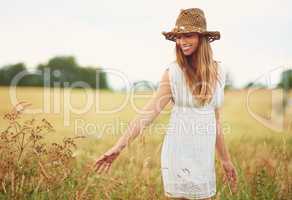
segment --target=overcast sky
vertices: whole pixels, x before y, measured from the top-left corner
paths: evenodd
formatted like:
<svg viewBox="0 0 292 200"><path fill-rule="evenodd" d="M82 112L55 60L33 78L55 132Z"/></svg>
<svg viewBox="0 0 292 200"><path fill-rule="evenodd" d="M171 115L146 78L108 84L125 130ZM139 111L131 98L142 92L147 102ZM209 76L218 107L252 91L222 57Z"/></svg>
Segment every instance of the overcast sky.
<svg viewBox="0 0 292 200"><path fill-rule="evenodd" d="M1 33L0 42L0 66L24 61L28 68L34 68L37 64L46 62L51 58L58 55L74 55L80 65L100 66L121 71L132 81L143 79L158 82L168 63L175 59L174 48L175 43L164 39L161 31L169 31L173 26L181 8L199 7L204 10L207 20L209 30L221 31L221 39L212 43L215 59L221 60L225 70L231 73L235 86L241 87L250 81L254 81L263 74L282 65L292 64L292 2L288 0L247 0L243 1L222 0L218 1L204 0L191 1L183 0L172 1L168 0L155 1L151 0L125 0L121 1L105 0L53 0L47 1L35 0L17 1L13 0L7 1L0 0L0 29Z"/></svg>

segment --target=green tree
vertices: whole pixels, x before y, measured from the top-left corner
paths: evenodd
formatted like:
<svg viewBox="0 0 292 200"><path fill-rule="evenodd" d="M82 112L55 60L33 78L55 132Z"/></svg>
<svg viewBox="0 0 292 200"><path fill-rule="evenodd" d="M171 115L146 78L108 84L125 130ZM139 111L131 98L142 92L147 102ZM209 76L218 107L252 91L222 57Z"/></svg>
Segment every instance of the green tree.
<svg viewBox="0 0 292 200"><path fill-rule="evenodd" d="M37 70L39 70L42 74L42 81L45 86L69 87L72 83L78 80L78 69L79 67L74 57L70 56L59 56L53 58L49 60L47 64L42 64L38 65Z"/></svg>
<svg viewBox="0 0 292 200"><path fill-rule="evenodd" d="M87 67L80 67L73 56L58 56L50 59L47 63L43 64L39 64L37 67L37 71L33 73L29 73L23 63L19 63L12 65L7 65L0 69L0 85L11 85L11 82L16 75L22 72L22 77L17 85L20 86L37 86L60 87L89 87L95 89L110 89L107 78L107 74L101 68Z"/></svg>
<svg viewBox="0 0 292 200"><path fill-rule="evenodd" d="M288 92L290 88L291 90L292 86L292 69L289 69L282 72L280 81L278 85L277 86L278 88L282 88L284 92L283 102L282 104L284 112L285 113L287 109L288 103Z"/></svg>
<svg viewBox="0 0 292 200"><path fill-rule="evenodd" d="M282 71L280 81L278 84L278 87L282 88L287 90L292 88L292 69L287 69L289 70L285 70L283 73Z"/></svg>
<svg viewBox="0 0 292 200"><path fill-rule="evenodd" d="M233 89L234 88L233 79L231 73L228 71L227 70L225 77L225 88L223 89L230 90L228 89Z"/></svg>
<svg viewBox="0 0 292 200"><path fill-rule="evenodd" d="M6 86L11 84L11 82L15 76L22 72L28 74L27 70L24 63L15 63L17 64L7 65L5 66L0 69L0 85L6 85ZM22 78L18 83L17 85L22 85L24 84L24 80Z"/></svg>

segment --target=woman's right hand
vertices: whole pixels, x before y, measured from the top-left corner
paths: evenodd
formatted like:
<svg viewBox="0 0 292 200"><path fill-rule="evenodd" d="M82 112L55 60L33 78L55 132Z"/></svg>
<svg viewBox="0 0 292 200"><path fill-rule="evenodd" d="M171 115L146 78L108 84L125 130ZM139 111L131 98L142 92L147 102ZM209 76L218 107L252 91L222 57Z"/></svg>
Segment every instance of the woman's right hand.
<svg viewBox="0 0 292 200"><path fill-rule="evenodd" d="M97 159L94 165L94 171L95 171L100 174L101 173L105 170L106 173L109 172L111 166L113 162L118 156L120 154L121 150L120 148L114 146L102 155Z"/></svg>

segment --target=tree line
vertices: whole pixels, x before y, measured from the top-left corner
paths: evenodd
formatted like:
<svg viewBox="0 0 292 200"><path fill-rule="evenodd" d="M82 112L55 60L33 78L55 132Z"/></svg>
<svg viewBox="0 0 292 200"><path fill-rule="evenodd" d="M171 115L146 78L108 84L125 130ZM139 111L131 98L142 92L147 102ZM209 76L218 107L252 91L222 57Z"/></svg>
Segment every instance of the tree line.
<svg viewBox="0 0 292 200"><path fill-rule="evenodd" d="M88 88L101 89L105 89L112 90L109 85L106 72L102 68L88 67L84 67L79 65L76 60L73 56L58 56L50 59L47 63L38 65L35 71L31 72L28 71L24 63L19 63L2 66L0 69L0 85L5 86L15 85L18 86L63 87ZM292 89L292 69L289 69L282 72L280 80L278 84L277 83L277 88L282 88L286 90ZM250 82L243 87L245 88L256 87L260 87L265 88L265 84ZM226 79L227 80L226 89L233 88L232 79L228 73Z"/></svg>
<svg viewBox="0 0 292 200"><path fill-rule="evenodd" d="M58 56L50 59L47 63L43 64L39 64L33 72L28 71L24 63L18 63L14 64L6 65L0 68L0 85L4 86L8 86L12 85L21 86L59 87L93 88L96 89L111 89L109 85L106 72L102 68L88 67L83 67L78 64L73 56Z"/></svg>
<svg viewBox="0 0 292 200"><path fill-rule="evenodd" d="M276 84L276 88L280 88L285 90L287 91L291 89L292 89L292 69L288 69L281 72L281 73L279 82ZM243 87L245 88L249 88L253 87L260 88L265 88L269 87L265 84L258 82L249 82Z"/></svg>

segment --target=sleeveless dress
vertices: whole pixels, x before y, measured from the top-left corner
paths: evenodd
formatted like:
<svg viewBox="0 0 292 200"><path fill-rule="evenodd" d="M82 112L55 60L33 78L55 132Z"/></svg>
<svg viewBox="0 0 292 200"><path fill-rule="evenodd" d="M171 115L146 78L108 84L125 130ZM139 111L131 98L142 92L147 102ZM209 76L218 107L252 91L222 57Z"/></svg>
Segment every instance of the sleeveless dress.
<svg viewBox="0 0 292 200"><path fill-rule="evenodd" d="M218 70L221 81L217 83L214 94L210 103L202 107L196 106L195 99L192 99L191 92L187 87L183 73L176 61L170 63L167 67L169 71L169 78L171 87L172 99L174 103L171 112L169 121L163 141L161 153L161 172L165 196L174 198L198 199L211 197L216 194L215 156L216 128L215 108L223 105L225 80L225 74L220 64Z"/></svg>

